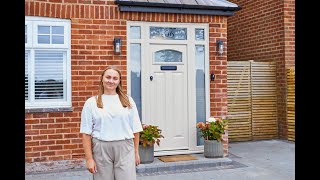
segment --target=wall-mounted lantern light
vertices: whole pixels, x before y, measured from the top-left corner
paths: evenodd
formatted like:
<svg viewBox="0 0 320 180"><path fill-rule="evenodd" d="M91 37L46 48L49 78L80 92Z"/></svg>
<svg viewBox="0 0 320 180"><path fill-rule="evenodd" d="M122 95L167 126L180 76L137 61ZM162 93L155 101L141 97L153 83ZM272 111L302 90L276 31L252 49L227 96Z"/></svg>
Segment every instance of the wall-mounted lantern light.
<svg viewBox="0 0 320 180"><path fill-rule="evenodd" d="M212 72L210 75L210 80L213 81L214 81L215 78L215 74Z"/></svg>
<svg viewBox="0 0 320 180"><path fill-rule="evenodd" d="M114 38L114 54L121 54L121 39L119 38Z"/></svg>
<svg viewBox="0 0 320 180"><path fill-rule="evenodd" d="M222 55L223 53L223 47L224 49L223 45L224 47L223 42L222 40L217 40L216 45L217 43L217 50L219 55Z"/></svg>

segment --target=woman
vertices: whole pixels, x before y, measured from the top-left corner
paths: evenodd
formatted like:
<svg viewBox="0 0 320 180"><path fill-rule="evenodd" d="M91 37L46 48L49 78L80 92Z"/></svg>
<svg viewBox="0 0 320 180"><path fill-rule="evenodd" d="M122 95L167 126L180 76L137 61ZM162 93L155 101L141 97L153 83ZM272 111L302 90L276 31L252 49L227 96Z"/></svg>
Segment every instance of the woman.
<svg viewBox="0 0 320 180"><path fill-rule="evenodd" d="M108 67L101 73L99 93L97 96L90 97L85 103L82 111L80 131L83 135L82 138L86 161L87 169L93 174L94 180L136 180L136 170L135 166L140 164L140 159L138 151L139 137L139 132L142 131L142 127L136 106L136 105L132 98L123 92L121 82L121 74L119 70L114 67Z"/></svg>

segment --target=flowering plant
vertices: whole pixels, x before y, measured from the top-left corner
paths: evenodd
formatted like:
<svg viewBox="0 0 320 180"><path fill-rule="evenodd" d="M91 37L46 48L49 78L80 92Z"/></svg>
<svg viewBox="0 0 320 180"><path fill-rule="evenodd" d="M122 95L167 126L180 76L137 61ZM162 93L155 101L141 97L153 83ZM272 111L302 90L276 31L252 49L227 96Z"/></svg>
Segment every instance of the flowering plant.
<svg viewBox="0 0 320 180"><path fill-rule="evenodd" d="M225 129L226 131L227 127L228 120L220 118L216 118L212 117L205 122L198 122L196 125L196 127L200 129L200 131L201 137L202 137L206 140L216 140L221 141L222 139L222 134L225 134Z"/></svg>
<svg viewBox="0 0 320 180"><path fill-rule="evenodd" d="M139 143L143 145L143 147L149 146L153 146L156 142L158 146L160 143L160 139L158 138L164 138L164 136L160 134L162 130L157 127L159 126L149 125L142 124L143 130L144 131L140 132Z"/></svg>

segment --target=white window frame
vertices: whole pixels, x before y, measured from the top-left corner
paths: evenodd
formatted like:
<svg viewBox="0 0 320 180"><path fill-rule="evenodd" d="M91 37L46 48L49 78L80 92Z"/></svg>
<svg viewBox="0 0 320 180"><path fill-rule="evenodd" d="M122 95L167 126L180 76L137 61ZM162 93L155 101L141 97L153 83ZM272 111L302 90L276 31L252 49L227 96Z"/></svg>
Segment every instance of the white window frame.
<svg viewBox="0 0 320 180"><path fill-rule="evenodd" d="M27 43L25 43L25 51L29 51L28 71L29 81L29 100L25 100L25 109L50 108L71 108L72 104L71 99L71 21L68 19L64 19L41 17L25 16L25 25L27 25ZM64 95L65 95L64 99L55 99L42 100L36 101L34 97L35 96L34 87L34 72L35 62L34 55L36 50L64 51L64 56L65 62L63 63L63 67ZM37 25L54 26L64 26L64 44L38 44L37 39Z"/></svg>

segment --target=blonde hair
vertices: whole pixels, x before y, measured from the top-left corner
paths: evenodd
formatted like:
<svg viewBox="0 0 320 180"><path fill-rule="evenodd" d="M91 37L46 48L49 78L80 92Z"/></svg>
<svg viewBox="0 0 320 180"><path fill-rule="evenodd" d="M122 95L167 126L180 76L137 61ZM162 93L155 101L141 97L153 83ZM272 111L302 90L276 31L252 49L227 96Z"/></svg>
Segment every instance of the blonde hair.
<svg viewBox="0 0 320 180"><path fill-rule="evenodd" d="M106 71L110 69L114 70L118 72L120 81L116 89L116 92L119 96L119 98L123 107L127 107L130 108L132 107L130 103L129 99L126 93L125 94L122 88L121 73L119 69L113 66L108 66L102 73L100 79L99 91L98 96L96 99L97 103L97 107L99 108L103 108L102 95L104 93L103 78Z"/></svg>

